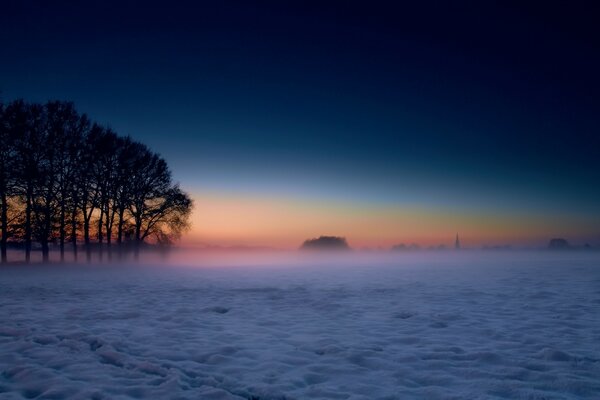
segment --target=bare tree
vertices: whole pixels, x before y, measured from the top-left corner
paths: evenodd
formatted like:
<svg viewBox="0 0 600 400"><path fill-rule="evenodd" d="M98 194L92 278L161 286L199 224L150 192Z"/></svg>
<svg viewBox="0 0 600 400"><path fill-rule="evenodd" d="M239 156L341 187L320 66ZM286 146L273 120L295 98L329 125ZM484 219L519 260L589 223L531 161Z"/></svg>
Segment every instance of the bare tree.
<svg viewBox="0 0 600 400"><path fill-rule="evenodd" d="M76 222L77 216L76 208L73 204L76 200L74 187L76 176L79 172L78 165L83 134L88 124L85 116L79 116L71 102L51 102L46 105L50 117L49 128L55 130L54 141L51 145L55 148L55 171L56 189L55 194L58 212L58 236L60 252L60 260L65 261L65 245L67 237L67 226L70 217L71 227L75 226L75 230L72 234L75 240L73 250L76 255Z"/></svg>
<svg viewBox="0 0 600 400"><path fill-rule="evenodd" d="M7 262L7 244L9 232L8 209L8 201L13 192L14 179L11 173L14 169L14 144L15 136L9 132L7 120L8 116L5 112L4 104L0 101L0 143L2 144L0 148L0 233L1 237L0 242L0 256L2 264Z"/></svg>
<svg viewBox="0 0 600 400"><path fill-rule="evenodd" d="M130 184L131 172L135 170L137 154L146 151L146 147L143 144L133 141L128 137L123 139L119 148L117 159L117 165L115 177L115 196L113 204L114 211L116 212L117 224L117 241L119 257L123 256L124 236L125 232L130 224L131 215L128 211L131 204L131 197L132 189Z"/></svg>
<svg viewBox="0 0 600 400"><path fill-rule="evenodd" d="M89 132L84 139L83 144L83 153L80 162L79 178L77 183L79 194L79 203L83 221L83 232L85 249L86 249L87 260L91 262L91 244L90 229L94 212L98 206L100 191L96 179L97 175L94 172L97 162L93 155L100 137L103 135L105 129L97 124L93 124Z"/></svg>
<svg viewBox="0 0 600 400"><path fill-rule="evenodd" d="M104 237L106 240L108 248L110 246L112 238L112 226L114 222L115 213L113 207L116 188L115 176L117 168L118 154L117 150L120 144L120 140L116 134L110 129L104 128L95 139L95 154L93 166L93 179L96 183L97 196L98 202L97 235L98 251L101 258L104 250L102 248Z"/></svg>
<svg viewBox="0 0 600 400"><path fill-rule="evenodd" d="M6 105L0 104L0 219L2 261L6 263L8 238L22 241L25 248L25 259L29 262L34 241L41 247L44 262L50 261L50 243L59 243L61 261L65 260L65 246L67 239L71 241L75 260L77 258L78 242L81 238L86 246L87 260L91 260L92 243L96 243L100 258L105 244L110 258L113 239L117 241L121 255L126 238L131 236L136 254L144 243L167 245L177 239L188 226L192 203L188 195L172 182L171 173L164 159L143 144L120 136L110 129L89 121L87 117L78 113L72 103L55 101L40 105L17 100Z"/></svg>
<svg viewBox="0 0 600 400"><path fill-rule="evenodd" d="M187 228L189 215L192 207L192 200L172 182L171 173L165 161L156 154L150 152L147 148L143 148L136 159L136 167L130 180L131 196L131 201L129 208L134 223L135 233L135 251L137 256L141 245L148 239L154 238L157 243L169 243L173 238L178 238L182 231Z"/></svg>
<svg viewBox="0 0 600 400"><path fill-rule="evenodd" d="M192 202L188 195L181 190L178 185L169 187L160 198L153 201L151 206L146 208L146 217L143 222L141 230L141 240L143 241L149 238L154 238L157 243L163 245L170 245L175 240L179 239L182 233L189 228L189 217L191 213L192 206Z"/></svg>
<svg viewBox="0 0 600 400"><path fill-rule="evenodd" d="M25 247L26 262L30 260L33 236L34 224L35 199L37 186L39 181L41 161L43 152L42 134L45 127L45 115L43 106L35 104L29 105L19 100L7 105L6 110L9 134L15 138L14 147L15 157L14 168L12 172L16 180L15 189L15 195L19 197L24 208L23 219L18 222L18 230L21 234Z"/></svg>

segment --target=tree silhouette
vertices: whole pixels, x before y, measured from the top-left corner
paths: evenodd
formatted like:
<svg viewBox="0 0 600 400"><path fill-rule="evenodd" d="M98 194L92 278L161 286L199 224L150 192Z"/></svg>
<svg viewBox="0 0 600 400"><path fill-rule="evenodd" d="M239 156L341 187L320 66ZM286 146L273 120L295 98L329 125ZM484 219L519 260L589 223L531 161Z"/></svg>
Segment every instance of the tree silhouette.
<svg viewBox="0 0 600 400"><path fill-rule="evenodd" d="M25 250L25 260L29 263L33 244L40 245L43 261L49 261L50 248L53 243L58 243L61 261L65 261L65 248L67 241L71 242L74 259L77 260L78 244L83 241L88 261L94 248L101 259L105 249L110 259L112 255L112 244L116 240L120 257L126 248L133 249L136 255L145 243L165 245L173 243L189 225L192 200L174 183L166 161L143 144L120 136L111 129L90 121L86 115L78 113L71 102L52 101L42 105L17 100L6 104L0 103L0 222L2 263L7 262L7 249L9 244L21 245Z"/></svg>
<svg viewBox="0 0 600 400"><path fill-rule="evenodd" d="M8 202L9 198L15 194L14 189L14 177L12 173L15 167L14 164L15 152L14 135L9 130L5 115L5 109L4 104L0 101L0 195L0 245L1 263L7 262L7 244L9 233L9 226L8 215L9 209Z"/></svg>

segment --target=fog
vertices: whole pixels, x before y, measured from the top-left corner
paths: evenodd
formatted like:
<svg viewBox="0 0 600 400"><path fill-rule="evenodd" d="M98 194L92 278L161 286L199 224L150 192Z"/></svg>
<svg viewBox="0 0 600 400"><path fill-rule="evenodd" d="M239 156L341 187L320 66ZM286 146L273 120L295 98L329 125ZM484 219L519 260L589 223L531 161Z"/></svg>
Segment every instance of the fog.
<svg viewBox="0 0 600 400"><path fill-rule="evenodd" d="M367 251L356 250L342 251L259 250L214 250L192 249L175 249L163 254L143 253L137 263L132 260L120 264L159 267L213 268L217 267L267 269L299 269L304 270L341 269L379 267L404 268L434 268L438 267L457 268L479 268L486 269L500 267L527 267L533 264L558 265L569 265L574 262L582 262L600 260L600 251L588 250L576 250L554 251L543 249L505 250L440 250L394 251L381 250Z"/></svg>

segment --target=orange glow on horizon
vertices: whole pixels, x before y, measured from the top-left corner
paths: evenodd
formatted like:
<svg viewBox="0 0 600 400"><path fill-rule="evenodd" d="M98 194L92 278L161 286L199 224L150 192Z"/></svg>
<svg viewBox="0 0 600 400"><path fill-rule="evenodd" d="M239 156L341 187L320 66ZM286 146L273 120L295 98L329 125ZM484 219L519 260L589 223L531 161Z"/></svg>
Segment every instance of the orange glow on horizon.
<svg viewBox="0 0 600 400"><path fill-rule="evenodd" d="M195 207L192 217L192 229L182 239L181 246L240 246L291 249L298 248L305 239L325 235L345 236L352 248L387 248L400 243L416 243L424 247L442 244L451 247L456 233L460 234L461 242L467 247L479 247L483 245L537 245L546 243L547 239L557 235L581 232L581 222L569 220L559 221L555 218L551 221L539 215L485 215L481 213L431 209L417 206L403 207L385 207L349 202L317 201L304 199L261 197L253 194L194 193ZM563 229L559 232L555 229L558 223Z"/></svg>

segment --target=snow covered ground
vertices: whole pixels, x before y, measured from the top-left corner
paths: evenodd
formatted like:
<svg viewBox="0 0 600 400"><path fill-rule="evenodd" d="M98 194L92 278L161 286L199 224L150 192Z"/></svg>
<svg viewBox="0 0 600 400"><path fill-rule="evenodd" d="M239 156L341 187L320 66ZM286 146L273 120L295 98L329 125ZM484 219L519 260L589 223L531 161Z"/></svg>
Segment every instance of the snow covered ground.
<svg viewBox="0 0 600 400"><path fill-rule="evenodd" d="M0 269L0 399L121 399L140 398L167 399L600 399L600 258L598 254L498 253L455 255L449 252L431 255L353 256L349 262L306 262L237 266L163 267L13 267Z"/></svg>

